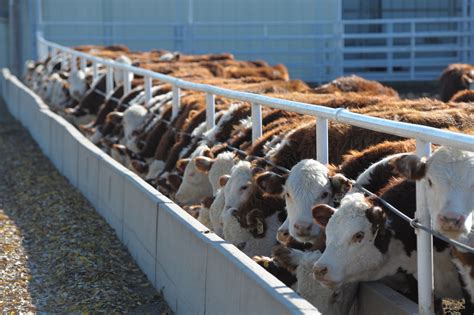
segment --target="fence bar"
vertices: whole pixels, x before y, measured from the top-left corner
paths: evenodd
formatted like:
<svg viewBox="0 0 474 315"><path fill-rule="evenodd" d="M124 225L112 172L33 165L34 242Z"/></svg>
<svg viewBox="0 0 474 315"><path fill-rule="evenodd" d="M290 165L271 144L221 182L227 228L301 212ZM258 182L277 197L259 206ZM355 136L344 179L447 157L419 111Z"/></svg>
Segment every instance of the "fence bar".
<svg viewBox="0 0 474 315"><path fill-rule="evenodd" d="M207 93L206 96L206 102L207 106L206 111L206 116L207 128L208 130L214 127L215 125L215 97L213 94Z"/></svg>
<svg viewBox="0 0 474 315"><path fill-rule="evenodd" d="M173 84L172 91L172 118L175 118L178 114L180 107L180 89L178 86L174 85Z"/></svg>
<svg viewBox="0 0 474 315"><path fill-rule="evenodd" d="M260 104L252 103L251 107L252 123L252 143L254 144L258 138L262 136L262 113L261 106Z"/></svg>
<svg viewBox="0 0 474 315"><path fill-rule="evenodd" d="M328 120L321 117L317 117L316 122L316 146L317 150L316 151L317 159L320 163L325 164L329 164L328 153Z"/></svg>
<svg viewBox="0 0 474 315"><path fill-rule="evenodd" d="M128 94L130 92L131 88L130 72L128 70L125 70L121 71L123 76L124 92L124 94Z"/></svg>
<svg viewBox="0 0 474 315"><path fill-rule="evenodd" d="M152 85L152 81L151 77L147 76L144 77L145 89L145 106L148 106L152 98L152 90L151 92Z"/></svg>
<svg viewBox="0 0 474 315"><path fill-rule="evenodd" d="M80 58L80 69L84 71L87 65L87 59L85 58Z"/></svg>
<svg viewBox="0 0 474 315"><path fill-rule="evenodd" d="M77 70L77 59L75 55L73 54L71 54L71 70L72 72L76 72Z"/></svg>
<svg viewBox="0 0 474 315"><path fill-rule="evenodd" d="M93 61L92 62L93 81L95 82L97 80L98 76L98 66L97 62Z"/></svg>
<svg viewBox="0 0 474 315"><path fill-rule="evenodd" d="M113 68L109 66L107 66L107 70L106 85L106 93L107 95L111 95L114 89L114 83L113 72Z"/></svg>
<svg viewBox="0 0 474 315"><path fill-rule="evenodd" d="M433 256L432 252L433 244L431 234L421 230L417 230L417 258L418 290L419 314L422 315L429 315L434 314L433 293ZM416 184L416 206L417 208L415 217L422 225L431 227L431 222L429 213L426 205L425 192L421 182L417 181ZM417 139L416 144L416 152L418 156L429 156L431 152L431 143Z"/></svg>

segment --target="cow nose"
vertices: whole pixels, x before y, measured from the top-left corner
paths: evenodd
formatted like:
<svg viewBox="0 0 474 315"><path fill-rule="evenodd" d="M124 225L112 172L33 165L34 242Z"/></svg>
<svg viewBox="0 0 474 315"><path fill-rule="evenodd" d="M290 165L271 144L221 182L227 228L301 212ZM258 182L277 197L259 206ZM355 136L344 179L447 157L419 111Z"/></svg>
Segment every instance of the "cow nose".
<svg viewBox="0 0 474 315"><path fill-rule="evenodd" d="M312 227L312 223L298 222L297 221L294 225L294 228L297 236L308 236L310 233Z"/></svg>
<svg viewBox="0 0 474 315"><path fill-rule="evenodd" d="M445 230L459 230L463 225L465 221L465 217L456 213L452 212L449 212L442 215L439 215L438 218L441 228Z"/></svg>
<svg viewBox="0 0 474 315"><path fill-rule="evenodd" d="M325 276L328 272L328 267L324 265L317 265L313 267L313 272L316 278L321 278Z"/></svg>

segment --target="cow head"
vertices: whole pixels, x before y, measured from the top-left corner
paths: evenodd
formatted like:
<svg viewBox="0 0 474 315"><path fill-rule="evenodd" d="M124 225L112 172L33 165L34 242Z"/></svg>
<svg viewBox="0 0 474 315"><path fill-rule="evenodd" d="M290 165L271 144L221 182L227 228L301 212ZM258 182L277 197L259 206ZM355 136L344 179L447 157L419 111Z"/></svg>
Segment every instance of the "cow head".
<svg viewBox="0 0 474 315"><path fill-rule="evenodd" d="M315 278L329 288L334 289L346 283L373 280L377 270L381 267L385 260L384 253L387 249L390 233L386 228L387 219L383 210L373 205L360 193L355 193L347 196L342 200L341 207L337 210L327 205L317 205L312 211L315 222L325 228L326 236L326 248L319 260L314 264L313 271Z"/></svg>
<svg viewBox="0 0 474 315"><path fill-rule="evenodd" d="M176 194L176 200L178 203L187 205L196 204L203 198L207 196L212 196L212 189L207 174L197 171L196 164L191 161L198 156L205 156L209 157L211 153L208 147L204 145L200 145L192 154L191 158L178 160L177 165L178 171L184 170L183 179Z"/></svg>
<svg viewBox="0 0 474 315"><path fill-rule="evenodd" d="M251 164L246 161L241 161L232 168L230 177L226 180L224 189L225 199L225 204L224 209L234 208L238 209L241 204L248 200L253 191L252 178L252 173ZM223 181L222 176L220 181Z"/></svg>
<svg viewBox="0 0 474 315"><path fill-rule="evenodd" d="M474 153L446 147L440 147L432 156L427 159L420 158L415 155L409 155L403 156L393 161L392 164L399 173L409 179L416 180L420 180L424 188L427 206L431 216L434 229L452 238L458 238L469 233L472 227L472 213L474 209Z"/></svg>
<svg viewBox="0 0 474 315"><path fill-rule="evenodd" d="M301 242L307 242L316 243L321 236L321 228L317 224L313 224L313 219L311 214L311 210L314 205L322 203L332 205L337 205L345 194L351 187L349 180L340 174L330 176L327 167L317 161L308 159L300 161L291 170L289 176L284 176L271 172L265 172L258 175L255 180L258 186L265 192L272 195L279 195L285 198L288 215L288 226L290 235Z"/></svg>
<svg viewBox="0 0 474 315"><path fill-rule="evenodd" d="M230 152L223 152L215 158L206 156L200 156L195 158L194 162L196 165L197 170L208 174L209 181L213 189L214 195L220 186L219 183L219 178L223 175L230 174L232 168L236 163L237 161L234 153Z"/></svg>

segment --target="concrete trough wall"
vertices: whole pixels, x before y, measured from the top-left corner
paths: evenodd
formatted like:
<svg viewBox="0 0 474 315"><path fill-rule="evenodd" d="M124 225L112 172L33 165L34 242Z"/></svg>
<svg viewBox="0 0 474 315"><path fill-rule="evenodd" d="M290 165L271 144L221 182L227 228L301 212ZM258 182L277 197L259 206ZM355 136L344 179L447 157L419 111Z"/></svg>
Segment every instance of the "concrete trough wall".
<svg viewBox="0 0 474 315"><path fill-rule="evenodd" d="M28 129L43 151L63 175L82 192L95 208L115 230L118 237L124 243L135 260L157 290L161 291L172 310L178 314L318 314L317 309L263 269L236 248L215 235L170 200L88 141L83 135L64 119L50 111L40 98L27 88L4 68L0 76L0 90L11 113ZM380 295L379 284L363 284L360 293L361 309L366 314L380 314L380 303L374 303L371 298ZM395 309L390 314L416 314L416 306L390 289L383 287L391 295L382 302L385 309Z"/></svg>

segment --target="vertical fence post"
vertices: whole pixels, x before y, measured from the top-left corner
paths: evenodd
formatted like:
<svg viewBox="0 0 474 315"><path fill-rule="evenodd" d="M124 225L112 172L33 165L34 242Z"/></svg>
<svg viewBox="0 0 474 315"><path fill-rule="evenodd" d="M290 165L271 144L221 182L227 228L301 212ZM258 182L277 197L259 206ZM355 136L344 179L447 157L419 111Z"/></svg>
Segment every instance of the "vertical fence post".
<svg viewBox="0 0 474 315"><path fill-rule="evenodd" d="M146 76L144 77L145 89L145 102L144 106L147 107L149 104L152 98L152 90L151 92L152 86L152 78L148 76Z"/></svg>
<svg viewBox="0 0 474 315"><path fill-rule="evenodd" d="M207 130L212 129L215 125L215 96L212 94L207 93L206 96L206 103L207 105L206 110L206 114Z"/></svg>
<svg viewBox="0 0 474 315"><path fill-rule="evenodd" d="M124 94L128 94L130 92L131 88L131 83L129 73L130 75L130 71L126 70L122 70L123 79L124 89Z"/></svg>
<svg viewBox="0 0 474 315"><path fill-rule="evenodd" d="M80 59L80 69L84 71L87 65L87 59L82 57Z"/></svg>
<svg viewBox="0 0 474 315"><path fill-rule="evenodd" d="M114 89L114 85L113 70L111 66L106 66L107 70L106 85L106 92L107 96L111 95Z"/></svg>
<svg viewBox="0 0 474 315"><path fill-rule="evenodd" d="M97 79L98 77L98 66L96 61L92 61L92 67L93 77L93 81L94 83Z"/></svg>
<svg viewBox="0 0 474 315"><path fill-rule="evenodd" d="M329 164L328 153L328 120L324 118L318 116L316 120L316 146L317 150L316 155L319 162L323 164Z"/></svg>
<svg viewBox="0 0 474 315"><path fill-rule="evenodd" d="M258 138L262 136L262 112L261 105L259 104L252 103L251 105L252 125L252 143L254 144Z"/></svg>
<svg viewBox="0 0 474 315"><path fill-rule="evenodd" d="M60 50L59 51L58 55L62 55L60 61L61 59L61 70L68 70L68 62L67 53L64 52ZM71 59L75 57L74 56L73 54Z"/></svg>
<svg viewBox="0 0 474 315"><path fill-rule="evenodd" d="M180 107L180 89L178 86L174 85L173 84L172 91L172 118L173 120L176 116L177 117Z"/></svg>
<svg viewBox="0 0 474 315"><path fill-rule="evenodd" d="M71 54L70 62L71 64L71 72L77 72L77 59L74 54Z"/></svg>
<svg viewBox="0 0 474 315"><path fill-rule="evenodd" d="M417 230L417 263L418 285L418 292L419 314L422 315L427 315L434 314L433 297L433 257L432 250L433 244L431 234L421 230ZM431 221L429 213L425 203L425 193L421 182L416 182L416 206L417 208L415 218L422 224L431 228ZM431 152L431 143L416 139L416 152L418 156L429 156Z"/></svg>

